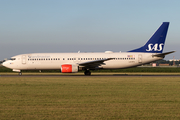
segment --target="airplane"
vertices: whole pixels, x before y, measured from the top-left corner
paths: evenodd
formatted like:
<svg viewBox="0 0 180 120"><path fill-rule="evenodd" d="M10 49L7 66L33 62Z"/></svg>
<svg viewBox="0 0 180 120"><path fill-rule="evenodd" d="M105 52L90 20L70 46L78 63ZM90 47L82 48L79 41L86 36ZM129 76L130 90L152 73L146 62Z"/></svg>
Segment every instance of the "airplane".
<svg viewBox="0 0 180 120"><path fill-rule="evenodd" d="M162 59L167 55L176 51L174 51L162 53L165 43L165 41L169 25L169 22L163 22L162 24L147 42L145 45L139 48L125 52L115 52L109 51L93 53L83 53L79 52L75 53L38 53L22 54L15 56L14 56L9 59L2 62L2 65L13 70L15 72L19 72L19 75L22 75L22 70L60 70L60 72L65 73L75 73L81 70L85 70L84 75L91 75L91 74L90 70L105 69L114 69L129 68L153 62Z"/></svg>

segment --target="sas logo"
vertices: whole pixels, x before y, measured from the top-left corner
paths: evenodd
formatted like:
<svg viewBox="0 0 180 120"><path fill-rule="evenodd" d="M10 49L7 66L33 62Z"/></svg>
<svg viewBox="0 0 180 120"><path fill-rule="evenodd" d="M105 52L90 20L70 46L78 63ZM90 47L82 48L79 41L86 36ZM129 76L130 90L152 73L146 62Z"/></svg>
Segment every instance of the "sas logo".
<svg viewBox="0 0 180 120"><path fill-rule="evenodd" d="M159 43L154 44L154 47L153 44L149 44L148 47L149 48L145 50L148 51L154 51L152 50L157 51L161 51L163 48L164 43L163 45L163 43L159 44L159 47L158 44Z"/></svg>

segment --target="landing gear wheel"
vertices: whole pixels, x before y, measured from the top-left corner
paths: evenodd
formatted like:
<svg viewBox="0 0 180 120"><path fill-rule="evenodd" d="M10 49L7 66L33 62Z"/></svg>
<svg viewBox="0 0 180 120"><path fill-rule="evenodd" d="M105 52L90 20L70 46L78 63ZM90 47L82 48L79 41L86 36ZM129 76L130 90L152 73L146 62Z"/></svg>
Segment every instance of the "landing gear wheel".
<svg viewBox="0 0 180 120"><path fill-rule="evenodd" d="M91 75L91 73L88 69L88 71L85 71L84 74L87 75Z"/></svg>
<svg viewBox="0 0 180 120"><path fill-rule="evenodd" d="M19 76L23 75L21 74L23 73L19 72Z"/></svg>

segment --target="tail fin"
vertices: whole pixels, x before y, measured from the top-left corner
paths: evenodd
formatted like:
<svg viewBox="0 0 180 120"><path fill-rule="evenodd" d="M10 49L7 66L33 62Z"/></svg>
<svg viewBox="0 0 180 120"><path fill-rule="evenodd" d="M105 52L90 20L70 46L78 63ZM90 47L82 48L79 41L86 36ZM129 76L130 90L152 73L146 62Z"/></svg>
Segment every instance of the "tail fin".
<svg viewBox="0 0 180 120"><path fill-rule="evenodd" d="M127 52L141 52L156 53L162 53L164 47L166 36L168 30L169 22L163 22L162 24L158 29L148 41L145 45L139 48L129 51Z"/></svg>

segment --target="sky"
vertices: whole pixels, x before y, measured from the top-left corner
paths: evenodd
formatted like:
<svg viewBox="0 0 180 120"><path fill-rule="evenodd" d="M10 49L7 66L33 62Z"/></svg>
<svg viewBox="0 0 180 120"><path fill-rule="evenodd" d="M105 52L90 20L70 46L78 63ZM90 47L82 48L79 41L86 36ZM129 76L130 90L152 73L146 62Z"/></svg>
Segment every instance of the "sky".
<svg viewBox="0 0 180 120"><path fill-rule="evenodd" d="M43 53L47 52L49 53L56 52L54 53L67 52L99 52L110 51L117 52L121 51L124 52L138 48L144 45L163 22L170 22L170 24L163 53L164 52L175 51L176 52L165 57L166 60L171 59L175 56L175 59L180 59L180 18L179 10L180 12L180 1L176 0L137 0L66 0L0 0L0 60L20 54L31 53Z"/></svg>

